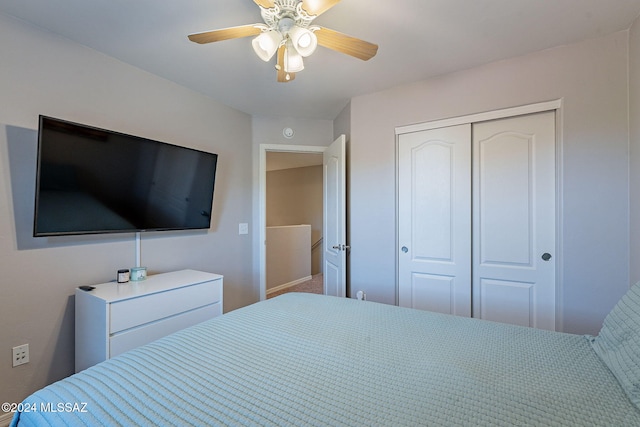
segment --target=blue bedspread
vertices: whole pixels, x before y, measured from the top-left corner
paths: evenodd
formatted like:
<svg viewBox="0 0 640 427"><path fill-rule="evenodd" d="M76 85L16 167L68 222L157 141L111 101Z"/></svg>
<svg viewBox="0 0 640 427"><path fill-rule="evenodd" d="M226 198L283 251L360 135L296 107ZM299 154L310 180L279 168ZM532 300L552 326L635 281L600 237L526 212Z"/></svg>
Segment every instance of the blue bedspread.
<svg viewBox="0 0 640 427"><path fill-rule="evenodd" d="M292 426L375 426L446 425L627 426L640 425L640 412L633 406L608 368L601 362L585 337L431 313L375 303L308 294L287 294L223 315L124 354L40 390L24 401L38 410L19 413L13 418L12 426L68 425L141 425L158 426L183 425ZM57 407L58 403L84 406L56 412L39 410Z"/></svg>

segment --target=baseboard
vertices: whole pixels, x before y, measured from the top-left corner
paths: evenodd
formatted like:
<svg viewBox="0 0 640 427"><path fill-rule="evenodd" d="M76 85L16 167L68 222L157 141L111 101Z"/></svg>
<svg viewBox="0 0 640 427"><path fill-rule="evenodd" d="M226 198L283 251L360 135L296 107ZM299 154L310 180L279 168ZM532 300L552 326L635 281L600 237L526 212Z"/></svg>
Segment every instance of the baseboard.
<svg viewBox="0 0 640 427"><path fill-rule="evenodd" d="M0 414L0 427L7 427L9 426L14 414L10 412L8 413L4 413Z"/></svg>
<svg viewBox="0 0 640 427"><path fill-rule="evenodd" d="M308 276L296 280L294 281L283 284L267 290L266 294L268 295L294 286L304 282L312 279L312 276Z"/></svg>

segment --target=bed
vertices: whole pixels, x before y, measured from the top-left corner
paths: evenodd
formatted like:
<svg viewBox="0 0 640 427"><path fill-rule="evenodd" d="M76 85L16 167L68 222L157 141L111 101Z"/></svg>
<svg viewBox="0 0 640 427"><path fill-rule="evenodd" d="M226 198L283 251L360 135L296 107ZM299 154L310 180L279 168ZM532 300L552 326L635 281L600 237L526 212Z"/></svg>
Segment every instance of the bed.
<svg viewBox="0 0 640 427"><path fill-rule="evenodd" d="M104 362L44 388L25 399L12 421L11 426L63 425L68 426L90 425L309 426L517 425L556 426L627 426L640 425L639 382L640 287L636 284L609 315L598 337L573 335L420 311L372 302L309 294L290 293L251 305L181 331Z"/></svg>

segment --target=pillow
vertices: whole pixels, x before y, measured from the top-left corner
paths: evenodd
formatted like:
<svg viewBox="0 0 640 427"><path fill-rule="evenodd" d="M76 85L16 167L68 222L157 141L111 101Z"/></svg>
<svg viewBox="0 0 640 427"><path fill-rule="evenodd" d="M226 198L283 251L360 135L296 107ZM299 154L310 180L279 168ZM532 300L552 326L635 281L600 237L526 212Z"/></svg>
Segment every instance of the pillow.
<svg viewBox="0 0 640 427"><path fill-rule="evenodd" d="M613 373L633 404L640 409L640 282L631 288L606 317L598 336L591 340L592 348Z"/></svg>

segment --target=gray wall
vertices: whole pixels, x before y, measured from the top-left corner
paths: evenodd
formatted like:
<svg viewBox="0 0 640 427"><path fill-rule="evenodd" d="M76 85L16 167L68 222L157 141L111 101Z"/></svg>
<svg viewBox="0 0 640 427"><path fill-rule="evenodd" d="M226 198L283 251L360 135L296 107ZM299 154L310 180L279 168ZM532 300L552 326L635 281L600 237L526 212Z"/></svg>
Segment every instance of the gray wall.
<svg viewBox="0 0 640 427"><path fill-rule="evenodd" d="M347 141L349 141L351 132L351 104L349 103L337 116L334 121L334 140L343 134L346 136Z"/></svg>
<svg viewBox="0 0 640 427"><path fill-rule="evenodd" d="M395 303L395 127L557 99L563 102L560 133L560 210L559 230L561 247L557 257L560 269L559 302L561 308L560 327L565 331L579 333L597 333L604 317L629 286L629 275L628 77L627 68L628 32L621 32L610 36L498 62L377 93L357 97L351 100L350 177L350 235L351 253L350 274L351 288L365 290L368 300Z"/></svg>
<svg viewBox="0 0 640 427"><path fill-rule="evenodd" d="M629 125L630 131L630 187L629 191L630 205L630 284L634 284L640 281L640 19L637 19L630 31L629 62L629 113L630 121Z"/></svg>
<svg viewBox="0 0 640 427"><path fill-rule="evenodd" d="M256 301L258 294L251 277L251 237L238 235L238 222L251 222L251 117L224 106L211 99L93 51L0 14L0 199L0 286L3 304L0 321L0 402L18 402L35 390L72 373L74 364L74 290L77 286L112 281L118 268L133 266L135 259L134 234L33 239L31 233L38 115L43 114L218 153L219 163L215 193L212 227L208 232L149 233L142 236L142 263L153 272L190 268L225 274L225 312ZM11 347L25 343L30 345L30 363L16 368L11 368Z"/></svg>

